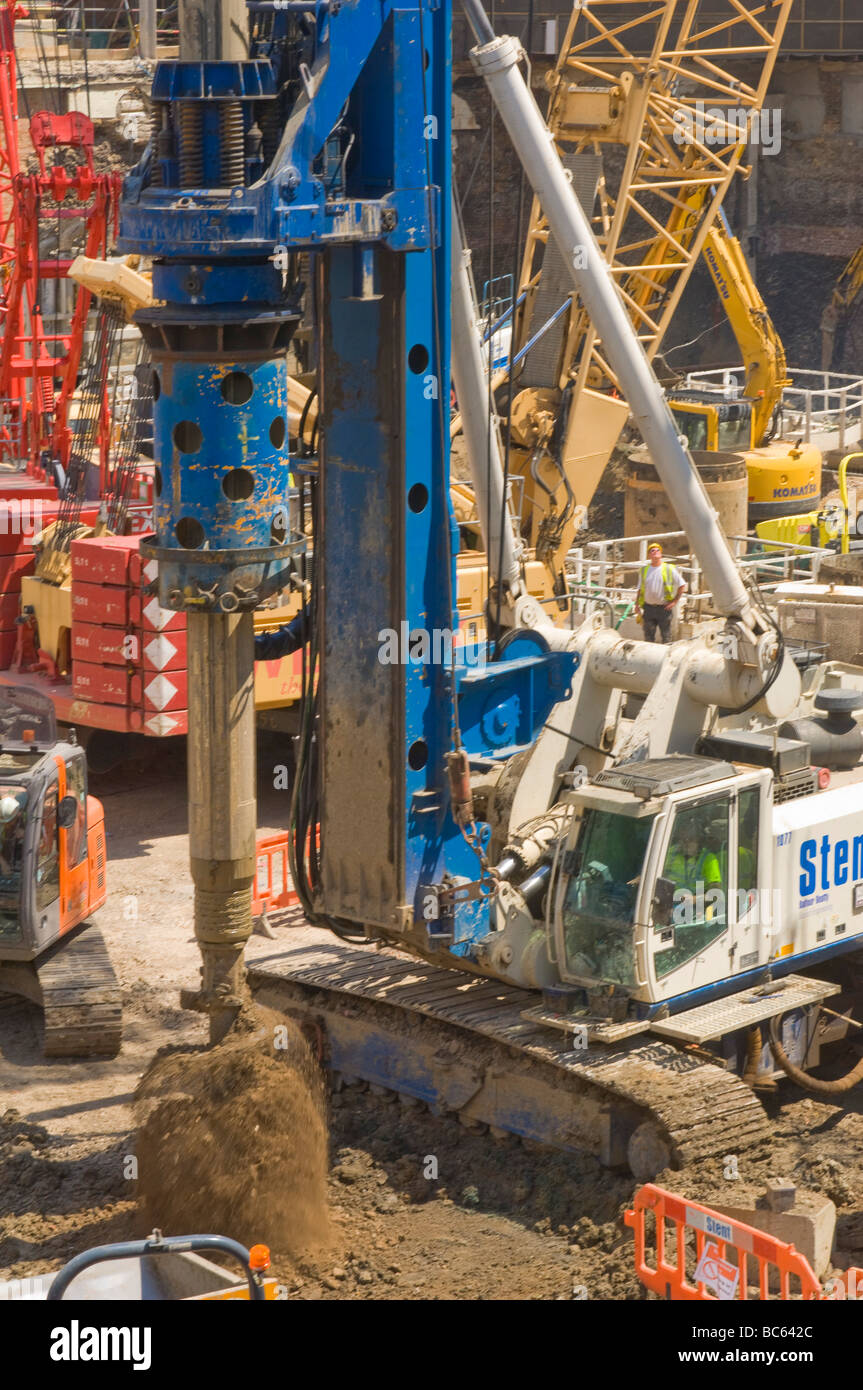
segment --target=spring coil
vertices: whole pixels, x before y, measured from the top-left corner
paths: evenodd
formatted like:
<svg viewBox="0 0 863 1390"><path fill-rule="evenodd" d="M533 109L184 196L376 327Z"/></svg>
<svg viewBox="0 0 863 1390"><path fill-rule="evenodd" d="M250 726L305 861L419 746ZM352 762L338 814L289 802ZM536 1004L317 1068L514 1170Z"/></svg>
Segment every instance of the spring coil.
<svg viewBox="0 0 863 1390"><path fill-rule="evenodd" d="M180 182L182 187L202 187L203 181L202 110L198 102L182 102L180 106L180 149L179 153L180 173Z"/></svg>
<svg viewBox="0 0 863 1390"><path fill-rule="evenodd" d="M284 121L279 109L280 103L277 98L261 103L259 122L263 137L263 156L264 162L267 167L271 164L279 144L284 125Z"/></svg>
<svg viewBox="0 0 863 1390"><path fill-rule="evenodd" d="M227 187L242 186L245 181L245 149L244 128L242 103L233 101L221 103L220 116L221 146L221 185Z"/></svg>
<svg viewBox="0 0 863 1390"><path fill-rule="evenodd" d="M169 107L163 103L158 103L154 106L151 118L151 141L152 151L150 181L151 186L162 187L164 182L162 160L169 160L173 152L173 143Z"/></svg>
<svg viewBox="0 0 863 1390"><path fill-rule="evenodd" d="M161 187L163 182L162 175L162 169L159 157L160 153L160 140L162 128L162 120L161 113L157 107L151 116L150 129L150 136L152 151L150 182L151 186Z"/></svg>

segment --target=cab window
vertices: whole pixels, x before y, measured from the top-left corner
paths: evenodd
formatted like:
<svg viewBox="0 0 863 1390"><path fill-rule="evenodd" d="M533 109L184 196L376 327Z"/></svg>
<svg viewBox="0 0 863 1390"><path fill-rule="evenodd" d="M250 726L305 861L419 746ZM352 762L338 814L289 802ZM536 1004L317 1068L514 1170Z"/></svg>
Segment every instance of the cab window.
<svg viewBox="0 0 863 1390"><path fill-rule="evenodd" d="M673 413L679 432L685 436L690 449L699 450L706 450L708 446L706 416L694 413L674 410Z"/></svg>
<svg viewBox="0 0 863 1390"><path fill-rule="evenodd" d="M634 915L645 855L654 821L652 815L635 819L603 810L587 809L575 850L572 872L567 885L563 908L563 942L567 969L573 977L635 985Z"/></svg>
<svg viewBox="0 0 863 1390"><path fill-rule="evenodd" d="M737 877L736 887L737 897L737 919L744 917L754 902L758 887L758 862L760 803L760 789L756 786L745 789L739 793L737 805L738 826ZM729 892L733 893L735 885L731 883L727 870L728 854L724 852L719 855L723 880L727 881Z"/></svg>
<svg viewBox="0 0 863 1390"><path fill-rule="evenodd" d="M86 769L84 757L72 758L66 768L66 795L74 795L78 804L78 812L74 824L68 829L66 837L66 862L68 868L73 868L82 861L86 853Z"/></svg>
<svg viewBox="0 0 863 1390"><path fill-rule="evenodd" d="M44 910L59 897L60 885L57 814L58 800L58 787L54 783L47 791L44 800L38 851L36 878L36 904L39 911Z"/></svg>
<svg viewBox="0 0 863 1390"><path fill-rule="evenodd" d="M751 413L748 407L731 408L729 412L729 418L719 420L718 429L718 449L723 450L736 451L749 449L752 443L751 436Z"/></svg>
<svg viewBox="0 0 863 1390"><path fill-rule="evenodd" d="M730 798L726 796L693 805L679 807L675 813L661 877L673 885L673 907L670 921L655 924L655 931L661 935L654 949L656 976L662 978L695 957L726 931L727 923L726 904Z"/></svg>
<svg viewBox="0 0 863 1390"><path fill-rule="evenodd" d="M4 785L0 790L0 940L17 940L20 936L20 918L19 914L22 870L24 855L24 843L27 820L27 792L25 787Z"/></svg>
<svg viewBox="0 0 863 1390"><path fill-rule="evenodd" d="M742 901L739 895L744 892L748 896L757 891L758 883L758 867L760 791L756 785L741 792L738 799L738 877L737 881L738 901Z"/></svg>

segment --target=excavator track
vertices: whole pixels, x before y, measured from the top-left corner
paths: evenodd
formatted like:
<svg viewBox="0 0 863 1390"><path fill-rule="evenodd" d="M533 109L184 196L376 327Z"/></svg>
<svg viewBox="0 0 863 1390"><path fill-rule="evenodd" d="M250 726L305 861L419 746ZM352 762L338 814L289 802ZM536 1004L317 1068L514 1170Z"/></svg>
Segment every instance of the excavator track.
<svg viewBox="0 0 863 1390"><path fill-rule="evenodd" d="M595 1044L584 1050L571 1050L567 1037L523 1018L523 1011L536 1004L536 995L509 985L389 954L334 944L292 950L249 964L249 982L259 1002L314 1024L325 1062L335 1072L428 1104L437 1112L456 1112L468 1127L482 1126L567 1150L589 1151L611 1167L627 1162L639 1178L652 1166L683 1165L702 1158L741 1152L769 1138L769 1121L756 1095L738 1077L697 1055L643 1035L609 1046Z"/></svg>
<svg viewBox="0 0 863 1390"><path fill-rule="evenodd" d="M94 1058L115 1056L120 1049L122 1038L122 1007L121 992L102 933L97 927L89 926L60 940L35 962L0 962L0 988L27 998L43 1010L44 1028L43 1052L46 1057Z"/></svg>
<svg viewBox="0 0 863 1390"><path fill-rule="evenodd" d="M36 964L44 1017L44 1052L46 1057L112 1057L119 1051L122 1039L122 1012L121 991L102 932L92 925L70 940L63 941Z"/></svg>

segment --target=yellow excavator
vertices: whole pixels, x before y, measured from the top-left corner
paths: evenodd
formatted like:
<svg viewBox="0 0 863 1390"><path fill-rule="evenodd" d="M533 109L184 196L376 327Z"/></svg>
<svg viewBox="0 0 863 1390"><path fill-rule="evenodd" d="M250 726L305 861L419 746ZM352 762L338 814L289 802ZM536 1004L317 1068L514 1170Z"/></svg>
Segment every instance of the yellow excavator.
<svg viewBox="0 0 863 1390"><path fill-rule="evenodd" d="M850 311L863 289L863 245L861 245L850 259L840 274L833 289L830 302L823 313L820 325L822 337L822 370L829 371L836 355L837 338L842 339Z"/></svg>
<svg viewBox="0 0 863 1390"><path fill-rule="evenodd" d="M754 523L809 510L820 500L822 456L814 445L773 438L778 425L783 388L789 384L784 348L757 287L739 240L733 235L721 208L718 220L708 233L702 254L742 355L744 383L730 393L720 388L673 391L671 409L692 450L740 452L746 459L749 489L749 520Z"/></svg>

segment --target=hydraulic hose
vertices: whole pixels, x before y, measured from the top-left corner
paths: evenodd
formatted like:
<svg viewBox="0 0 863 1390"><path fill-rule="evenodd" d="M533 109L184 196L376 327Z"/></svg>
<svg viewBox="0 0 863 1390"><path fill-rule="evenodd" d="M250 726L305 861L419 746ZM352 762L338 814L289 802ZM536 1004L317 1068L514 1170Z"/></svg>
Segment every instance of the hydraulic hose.
<svg viewBox="0 0 863 1390"><path fill-rule="evenodd" d="M779 1026L781 1018L771 1020L769 1032L769 1041L772 1054L778 1066L802 1088L823 1095L838 1095L848 1092L863 1079L863 1056L845 1076L831 1081L812 1077L788 1058L779 1039Z"/></svg>
<svg viewBox="0 0 863 1390"><path fill-rule="evenodd" d="M354 924L318 912L314 905L315 894L320 884L318 743L316 737L318 718L318 689L316 677L319 650L318 559L316 555L313 565L307 627L309 637L307 671L301 708L301 726L289 817L290 832L288 837L289 867L293 883L308 921L326 926L343 940L358 943L366 941L365 932ZM317 512L317 494L315 489L313 511Z"/></svg>
<svg viewBox="0 0 863 1390"><path fill-rule="evenodd" d="M743 1079L747 1084L752 1085L758 1075L763 1045L760 1025L756 1025L749 1029L746 1038L746 1049Z"/></svg>

